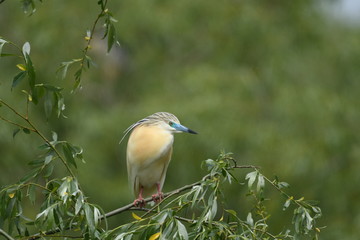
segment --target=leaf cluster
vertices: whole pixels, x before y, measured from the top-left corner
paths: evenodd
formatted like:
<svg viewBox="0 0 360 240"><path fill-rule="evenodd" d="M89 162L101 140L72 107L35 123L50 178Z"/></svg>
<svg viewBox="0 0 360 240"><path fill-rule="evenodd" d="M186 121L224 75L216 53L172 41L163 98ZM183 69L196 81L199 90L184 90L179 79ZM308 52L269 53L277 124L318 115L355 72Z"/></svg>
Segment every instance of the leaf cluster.
<svg viewBox="0 0 360 240"><path fill-rule="evenodd" d="M139 209L131 205L116 214L122 214L126 211L132 210L133 221L109 229L106 222L109 217L98 205L91 203L82 189L74 170L78 167L77 161L84 161L82 148L74 145L65 140L59 140L57 133L52 132L51 139L41 132L29 115L29 103L37 104L42 100L46 119L55 112L58 117L63 116L65 105L61 87L51 85L47 83L38 83L30 52L30 43L27 42L20 47L10 41L0 38L0 53L2 57L17 56L22 60L16 65L19 71L12 80L12 90L16 89L27 79L27 88L20 90L27 95L26 113L22 114L6 101L0 100L1 105L13 113L11 120L0 114L0 119L16 127L13 137L21 130L26 133L33 133L44 142L39 148L41 152L38 158L29 162L31 170L16 183L0 188L0 234L6 237L10 235L20 239L31 239L61 237L75 237L81 239L171 239L298 239L302 237L318 238L320 229L316 224L322 214L320 209L313 201L305 201L303 197L297 199L287 194L284 190L290 185L277 179L271 180L262 174L258 168L253 166L239 166L230 153L221 153L217 159L208 159L203 162L203 167L209 172L200 181L168 193L163 201L149 209L145 208ZM99 0L100 12L91 29L87 31L85 39L87 43L81 58L62 63L59 70L64 78L69 67L75 64L81 65L75 73L75 84L72 91L80 89L82 72L91 66L92 61L88 54L96 25L101 18L104 22L105 32L103 38L107 38L108 52L116 42L115 20L108 9L106 0ZM274 234L267 222L271 215L267 210L265 189L273 190L277 191L284 197L283 210L293 209L292 228ZM251 209L243 209L239 211L227 206L224 189L227 184L236 184L238 189L246 187L243 181L247 183L247 199L253 203ZM41 206L32 217L23 207L27 200L35 206ZM66 175L59 177L54 176L55 160L66 170ZM2 49L7 43L16 49L13 53L2 53ZM24 6L35 9L34 1L24 1ZM237 173L238 169L252 169L244 176ZM8 230L6 236L2 229ZM14 119L22 121L20 125Z"/></svg>
<svg viewBox="0 0 360 240"><path fill-rule="evenodd" d="M66 76L70 67L77 64L79 65L74 73L75 83L73 87L73 92L81 88L81 79L84 71L85 71L95 64L92 60L88 53L91 48L91 43L94 37L95 29L99 21L103 19L103 25L104 33L102 39L107 38L107 52L110 52L115 43L118 44L115 26L114 25L117 21L107 7L108 1L106 0L100 0L97 2L101 9L91 29L86 31L85 42L86 40L86 47L83 49L81 57L70 61L62 62L60 66L57 71L61 76L64 79Z"/></svg>
<svg viewBox="0 0 360 240"><path fill-rule="evenodd" d="M255 166L237 166L235 161L230 154L221 153L217 160L209 159L204 161L203 165L210 172L202 180L189 187L187 192L177 196L171 193L166 197L164 201L150 209L138 209L147 212L141 216L131 212L135 221L122 225L107 232L102 236L106 239L227 239L298 239L305 236L317 239L320 229L316 227L316 221L321 215L321 210L313 202L290 199L285 200L285 205L292 203L294 207L294 219L300 219L293 222L294 230L288 229L276 234L272 233L267 221L271 217L266 211L264 194L265 182L283 194L287 194L278 186L289 186L284 182L269 181ZM246 214L246 218L242 218L240 213L227 207L223 199L223 189L226 184L236 183L242 186L234 171L240 168L252 168L254 171L248 173L245 177L248 188L248 197L255 200L252 209ZM298 217L298 211L306 211L309 215ZM316 212L308 210L316 208ZM257 182L256 189L252 186Z"/></svg>

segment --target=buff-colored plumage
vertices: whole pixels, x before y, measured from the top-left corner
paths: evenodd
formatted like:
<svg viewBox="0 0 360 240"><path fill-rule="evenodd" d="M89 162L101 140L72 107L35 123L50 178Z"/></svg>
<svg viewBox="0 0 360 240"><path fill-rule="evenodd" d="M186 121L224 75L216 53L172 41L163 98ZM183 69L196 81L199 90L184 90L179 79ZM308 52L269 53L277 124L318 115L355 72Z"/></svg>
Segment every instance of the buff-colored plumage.
<svg viewBox="0 0 360 240"><path fill-rule="evenodd" d="M173 133L183 132L194 133L195 132L181 125L178 119L172 114L164 112L159 112L145 118L132 125L125 131L125 135L131 131L127 146L127 165L129 184L136 197L135 204L138 204L137 201L142 201L143 198L157 192L157 195L152 195L161 199L161 192L165 179L167 169L171 158L174 139Z"/></svg>

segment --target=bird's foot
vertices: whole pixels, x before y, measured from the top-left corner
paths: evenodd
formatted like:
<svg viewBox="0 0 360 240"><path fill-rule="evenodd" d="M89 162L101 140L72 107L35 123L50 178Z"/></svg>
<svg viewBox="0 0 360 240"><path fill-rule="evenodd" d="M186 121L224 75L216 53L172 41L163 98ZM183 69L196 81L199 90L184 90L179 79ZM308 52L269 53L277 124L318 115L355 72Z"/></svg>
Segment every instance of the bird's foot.
<svg viewBox="0 0 360 240"><path fill-rule="evenodd" d="M164 197L162 192L158 192L157 194L153 194L152 197L153 201L156 203L158 203L162 201Z"/></svg>
<svg viewBox="0 0 360 240"><path fill-rule="evenodd" d="M146 203L144 199L142 197L138 197L140 198L135 199L133 204L135 207L139 207L141 208L145 207Z"/></svg>

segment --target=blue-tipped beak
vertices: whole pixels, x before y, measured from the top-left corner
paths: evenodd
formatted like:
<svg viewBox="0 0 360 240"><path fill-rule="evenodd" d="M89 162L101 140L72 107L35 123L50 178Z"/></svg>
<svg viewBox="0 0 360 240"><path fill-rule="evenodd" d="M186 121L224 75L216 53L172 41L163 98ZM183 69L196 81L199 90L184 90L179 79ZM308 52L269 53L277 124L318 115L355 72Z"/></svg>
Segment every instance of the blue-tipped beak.
<svg viewBox="0 0 360 240"><path fill-rule="evenodd" d="M178 131L185 132L193 134L197 134L198 133L180 124L174 123L172 127Z"/></svg>

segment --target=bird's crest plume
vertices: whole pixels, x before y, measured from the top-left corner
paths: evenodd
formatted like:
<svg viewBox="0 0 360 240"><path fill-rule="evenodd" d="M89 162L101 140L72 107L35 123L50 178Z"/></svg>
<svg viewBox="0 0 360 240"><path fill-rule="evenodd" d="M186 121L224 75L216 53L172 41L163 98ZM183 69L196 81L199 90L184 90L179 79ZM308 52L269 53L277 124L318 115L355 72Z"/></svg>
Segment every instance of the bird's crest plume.
<svg viewBox="0 0 360 240"><path fill-rule="evenodd" d="M124 140L128 133L138 126L145 124L148 125L154 125L159 123L160 122L165 122L172 121L178 123L180 123L177 117L174 115L170 113L166 112L158 112L146 117L131 125L124 131L124 134L122 138L119 143L120 145L123 140Z"/></svg>

